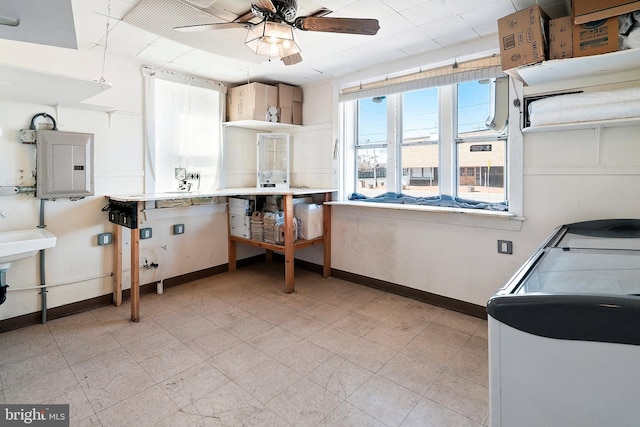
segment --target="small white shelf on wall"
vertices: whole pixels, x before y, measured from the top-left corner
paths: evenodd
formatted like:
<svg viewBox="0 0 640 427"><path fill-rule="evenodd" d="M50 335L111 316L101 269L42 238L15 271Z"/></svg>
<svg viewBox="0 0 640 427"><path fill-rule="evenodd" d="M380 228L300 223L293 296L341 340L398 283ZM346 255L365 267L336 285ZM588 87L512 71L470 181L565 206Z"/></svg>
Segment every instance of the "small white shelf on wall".
<svg viewBox="0 0 640 427"><path fill-rule="evenodd" d="M262 121L258 120L242 120L238 121L223 122L223 126L228 127L234 127L257 130L270 131L282 131L300 129L304 126L300 125L297 125L273 122Z"/></svg>

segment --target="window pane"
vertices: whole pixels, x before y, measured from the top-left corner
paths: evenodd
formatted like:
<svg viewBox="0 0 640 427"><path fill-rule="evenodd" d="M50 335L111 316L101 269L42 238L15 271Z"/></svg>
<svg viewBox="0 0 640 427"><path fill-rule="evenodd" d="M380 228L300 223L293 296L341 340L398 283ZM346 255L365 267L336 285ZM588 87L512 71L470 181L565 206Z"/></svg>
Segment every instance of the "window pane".
<svg viewBox="0 0 640 427"><path fill-rule="evenodd" d="M438 109L438 91L436 87L422 90L403 93L403 129L401 155L401 159L403 171L402 176L402 193L414 196L433 196L439 194L438 181L438 162L439 158L438 145L439 114Z"/></svg>
<svg viewBox="0 0 640 427"><path fill-rule="evenodd" d="M385 185L387 173L386 160L386 148L361 148L356 150L357 158L357 179L356 192L369 196L375 196L387 192Z"/></svg>
<svg viewBox="0 0 640 427"><path fill-rule="evenodd" d="M387 101L385 96L368 99L363 99L358 101L358 138L357 145L376 144L387 143Z"/></svg>
<svg viewBox="0 0 640 427"><path fill-rule="evenodd" d="M458 121L457 134L458 138L464 138L497 134L503 134L506 119L508 96L507 79L488 79L479 81L474 81L458 84L458 94L457 105ZM491 123L495 128L491 128Z"/></svg>
<svg viewBox="0 0 640 427"><path fill-rule="evenodd" d="M505 183L505 151L506 143L503 139L494 141L477 143L470 142L458 143L458 162L459 168L458 185L458 196L462 198L488 202L502 202L506 200Z"/></svg>

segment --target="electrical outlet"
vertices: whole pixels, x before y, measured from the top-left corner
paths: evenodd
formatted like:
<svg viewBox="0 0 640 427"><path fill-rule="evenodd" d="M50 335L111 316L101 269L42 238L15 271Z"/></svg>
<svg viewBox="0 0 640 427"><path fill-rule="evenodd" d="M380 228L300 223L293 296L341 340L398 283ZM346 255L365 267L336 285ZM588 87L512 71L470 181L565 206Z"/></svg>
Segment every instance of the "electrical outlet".
<svg viewBox="0 0 640 427"><path fill-rule="evenodd" d="M112 243L112 233L102 233L98 234L98 245L108 245Z"/></svg>
<svg viewBox="0 0 640 427"><path fill-rule="evenodd" d="M184 224L174 224L173 227L173 234L176 235L183 234L185 230L184 228Z"/></svg>
<svg viewBox="0 0 640 427"><path fill-rule="evenodd" d="M512 241L500 240L498 240L498 253L505 254L512 254L513 250Z"/></svg>
<svg viewBox="0 0 640 427"><path fill-rule="evenodd" d="M140 239L148 239L152 237L152 228L141 228L140 231Z"/></svg>
<svg viewBox="0 0 640 427"><path fill-rule="evenodd" d="M196 181L200 180L200 172L188 172L186 176L187 178L187 180Z"/></svg>

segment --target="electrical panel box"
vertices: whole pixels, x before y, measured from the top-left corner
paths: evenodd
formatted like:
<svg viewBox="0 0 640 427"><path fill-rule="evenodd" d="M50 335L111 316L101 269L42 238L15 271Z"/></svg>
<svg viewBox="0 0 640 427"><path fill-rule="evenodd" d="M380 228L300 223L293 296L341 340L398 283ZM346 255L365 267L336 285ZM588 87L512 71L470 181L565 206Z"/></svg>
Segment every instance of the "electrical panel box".
<svg viewBox="0 0 640 427"><path fill-rule="evenodd" d="M257 188L289 188L290 178L290 138L289 134L279 133L258 133L257 138L258 151L257 154Z"/></svg>
<svg viewBox="0 0 640 427"><path fill-rule="evenodd" d="M36 197L43 198L82 197L94 195L93 155L94 135L89 133L82 133L47 130L38 130L36 138Z"/></svg>

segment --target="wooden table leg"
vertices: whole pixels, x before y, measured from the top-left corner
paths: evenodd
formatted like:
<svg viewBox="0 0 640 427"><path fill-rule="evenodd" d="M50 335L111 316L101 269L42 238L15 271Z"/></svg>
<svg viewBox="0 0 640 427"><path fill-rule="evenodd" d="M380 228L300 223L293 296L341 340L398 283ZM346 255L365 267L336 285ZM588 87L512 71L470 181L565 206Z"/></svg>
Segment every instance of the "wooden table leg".
<svg viewBox="0 0 640 427"><path fill-rule="evenodd" d="M285 293L290 293L294 292L294 244L293 213L293 197L290 193L284 196L284 228L285 226L284 241L285 269Z"/></svg>
<svg viewBox="0 0 640 427"><path fill-rule="evenodd" d="M130 291L131 295L131 320L135 322L139 322L139 302L140 298L139 279L139 229L131 229L131 287Z"/></svg>
<svg viewBox="0 0 640 427"><path fill-rule="evenodd" d="M116 307L121 306L122 302L122 261L123 251L122 244L123 246L122 237L122 226L116 225L114 240L114 274L115 278L113 298L113 302Z"/></svg>
<svg viewBox="0 0 640 427"><path fill-rule="evenodd" d="M323 208L323 231L324 249L323 272L323 277L330 277L331 273L331 206L327 202L331 202L331 193L325 193Z"/></svg>
<svg viewBox="0 0 640 427"><path fill-rule="evenodd" d="M228 267L229 271L236 271L237 267L236 258L236 242L229 239L228 250Z"/></svg>

